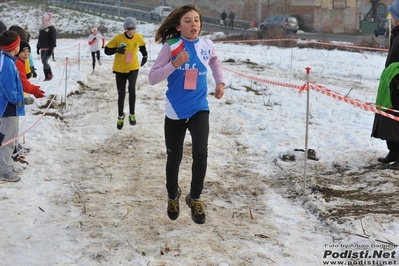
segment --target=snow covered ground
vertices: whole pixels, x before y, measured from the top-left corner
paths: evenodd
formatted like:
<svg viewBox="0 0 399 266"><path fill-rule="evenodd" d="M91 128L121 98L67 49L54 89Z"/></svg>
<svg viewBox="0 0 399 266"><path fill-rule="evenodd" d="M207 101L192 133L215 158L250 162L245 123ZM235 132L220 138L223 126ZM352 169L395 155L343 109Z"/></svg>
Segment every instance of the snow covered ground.
<svg viewBox="0 0 399 266"><path fill-rule="evenodd" d="M309 80L336 92L364 102L374 102L379 80L385 62L386 52L346 52L335 50L284 48L260 44L216 42L215 48L224 69L226 85L225 96L219 101L211 95L215 84L209 74L209 100L211 109L208 169L203 197L207 211L207 222L203 225L193 224L189 209L181 199L181 216L175 221L170 221L166 216L165 155L163 128L166 81L155 86L148 85L147 76L161 46L153 42L157 25L141 23L137 28L147 42L150 60L140 71L137 84L136 126L125 125L121 131L116 129L117 95L112 67L113 57L102 54L102 63L92 74L91 59L86 39L58 39L55 52L56 62L50 62L55 78L49 82L43 82L42 66L38 56L34 54L39 76L31 82L41 85L47 96L26 107L27 115L20 119L21 144L32 149L26 156L29 164L24 166L21 182L0 184L1 265L257 265L396 265L399 261L396 252L399 241L398 208L398 173L378 164L376 158L387 154L385 142L370 137L374 113L310 90L308 147L316 151L317 160L307 160L306 181L304 167L304 152L295 150L305 148L307 94L297 91L307 80L305 67L311 67ZM109 28L107 39L122 31L122 22L87 15L50 6L58 31L88 31L102 23ZM28 26L35 32L39 27L41 13L48 10L43 6L26 8L14 2L1 4L3 20L8 26L12 24L26 26L26 17L32 18ZM184 156L180 171L180 185L184 196L189 192L191 160L190 153L190 137L187 133ZM224 34L220 32L205 37L213 39ZM36 48L36 39L31 39L31 46ZM53 95L53 106L46 109Z"/></svg>

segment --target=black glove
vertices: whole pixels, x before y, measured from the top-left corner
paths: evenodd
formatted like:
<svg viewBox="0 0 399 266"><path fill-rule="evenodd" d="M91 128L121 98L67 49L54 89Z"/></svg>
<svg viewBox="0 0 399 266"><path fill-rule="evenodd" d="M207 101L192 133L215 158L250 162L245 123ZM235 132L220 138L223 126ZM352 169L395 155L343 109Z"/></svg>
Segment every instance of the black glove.
<svg viewBox="0 0 399 266"><path fill-rule="evenodd" d="M141 66L145 65L145 64L147 61L147 56L143 57L142 56Z"/></svg>
<svg viewBox="0 0 399 266"><path fill-rule="evenodd" d="M37 48L37 54L40 55L40 48Z"/></svg>
<svg viewBox="0 0 399 266"><path fill-rule="evenodd" d="M94 36L93 41L96 40L96 36L95 38Z"/></svg>
<svg viewBox="0 0 399 266"><path fill-rule="evenodd" d="M104 49L106 47L103 46L100 48Z"/></svg>
<svg viewBox="0 0 399 266"><path fill-rule="evenodd" d="M37 74L35 70L37 70L35 68L31 66L30 69L31 67L31 71L33 78L36 78L37 76Z"/></svg>
<svg viewBox="0 0 399 266"><path fill-rule="evenodd" d="M126 48L125 46L121 47L118 47L116 50L117 53L121 54L125 54Z"/></svg>

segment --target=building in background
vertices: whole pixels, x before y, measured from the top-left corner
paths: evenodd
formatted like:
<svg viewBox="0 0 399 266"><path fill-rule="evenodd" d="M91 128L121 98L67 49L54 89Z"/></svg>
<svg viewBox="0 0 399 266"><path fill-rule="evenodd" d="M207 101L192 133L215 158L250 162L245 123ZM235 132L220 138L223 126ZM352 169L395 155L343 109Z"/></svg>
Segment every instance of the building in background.
<svg viewBox="0 0 399 266"><path fill-rule="evenodd" d="M269 17L277 15L295 15L299 18L302 30L327 33L373 33L379 22L387 16L387 8L394 0L220 0L216 1L212 0L195 0L193 1L201 10L203 15L219 18L224 9L228 14L232 10L235 14L235 21L240 21L248 22L248 25L257 25ZM129 2L146 6L158 6L163 3L173 8L187 4L187 0L175 0L171 1L161 0L120 0L124 2ZM217 23L221 20L216 18ZM92 0L89 2L96 2L96 0Z"/></svg>

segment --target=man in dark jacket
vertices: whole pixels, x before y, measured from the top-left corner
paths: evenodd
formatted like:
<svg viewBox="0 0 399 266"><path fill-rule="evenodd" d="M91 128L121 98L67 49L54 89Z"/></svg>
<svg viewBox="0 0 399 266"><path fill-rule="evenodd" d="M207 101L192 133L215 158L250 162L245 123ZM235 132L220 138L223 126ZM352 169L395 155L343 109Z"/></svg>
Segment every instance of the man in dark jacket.
<svg viewBox="0 0 399 266"><path fill-rule="evenodd" d="M224 10L221 15L221 19L223 22L223 26L227 27L226 26L226 22L227 14L225 11L226 10Z"/></svg>
<svg viewBox="0 0 399 266"><path fill-rule="evenodd" d="M383 115L376 113L373 125L371 136L385 140L389 151L388 155L384 158L378 158L377 160L382 163L394 163L390 165L390 169L399 170L399 122ZM390 46L385 65L385 69L391 64L399 61L399 0L395 0L388 8L392 16L393 29L391 33ZM382 106L381 110L393 115L399 118L399 75L396 75L387 82L388 89L382 90L379 88L377 95L377 100L381 101L382 93L389 91L383 95L387 98L384 102L390 102L390 106ZM394 111L387 110L386 108L394 109ZM381 79L380 83L384 81Z"/></svg>
<svg viewBox="0 0 399 266"><path fill-rule="evenodd" d="M230 20L229 27L232 28L234 27L234 23L235 15L232 10L231 12L230 10L229 18Z"/></svg>

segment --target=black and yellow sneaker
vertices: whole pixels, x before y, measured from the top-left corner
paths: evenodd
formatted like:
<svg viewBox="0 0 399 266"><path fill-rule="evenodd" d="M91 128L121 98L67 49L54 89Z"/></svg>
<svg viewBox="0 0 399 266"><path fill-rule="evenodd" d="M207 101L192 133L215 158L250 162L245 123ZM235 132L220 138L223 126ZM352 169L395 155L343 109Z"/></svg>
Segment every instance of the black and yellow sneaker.
<svg viewBox="0 0 399 266"><path fill-rule="evenodd" d="M167 212L168 216L171 220L176 220L179 216L180 211L179 206L179 201L181 194L181 190L179 186L178 190L178 194L175 199L170 199L168 198Z"/></svg>
<svg viewBox="0 0 399 266"><path fill-rule="evenodd" d="M136 119L135 114L130 114L129 117L129 121L131 125L135 125L136 123Z"/></svg>
<svg viewBox="0 0 399 266"><path fill-rule="evenodd" d="M117 125L117 129L121 130L123 128L124 120L125 115L121 116L123 117L118 117Z"/></svg>
<svg viewBox="0 0 399 266"><path fill-rule="evenodd" d="M192 199L190 195L190 194L186 196L186 201L187 205L191 208L191 217L194 222L198 224L204 224L206 219L205 212L205 208L203 202L199 199Z"/></svg>

